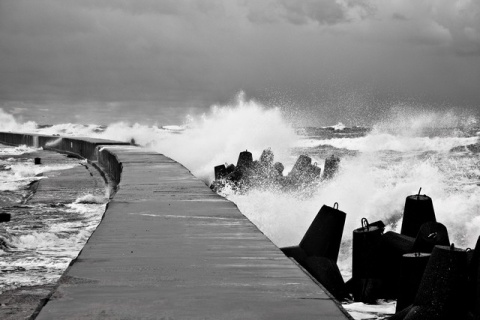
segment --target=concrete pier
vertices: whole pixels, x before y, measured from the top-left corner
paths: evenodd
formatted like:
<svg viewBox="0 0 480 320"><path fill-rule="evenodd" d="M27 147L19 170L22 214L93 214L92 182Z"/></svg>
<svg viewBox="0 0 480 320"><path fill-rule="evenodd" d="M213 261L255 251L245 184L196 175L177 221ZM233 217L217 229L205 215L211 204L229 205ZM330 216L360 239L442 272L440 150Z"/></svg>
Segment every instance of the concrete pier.
<svg viewBox="0 0 480 320"><path fill-rule="evenodd" d="M70 150L56 150L76 153L95 162L118 184L118 191L110 203L102 221L78 257L65 272L51 298L39 313L37 319L349 319L345 311L306 273L287 257L239 211L235 204L217 195L183 166L163 155L137 147L91 140L71 139L66 145ZM84 147L74 147L76 140ZM9 134L0 133L0 143L4 136Z"/></svg>

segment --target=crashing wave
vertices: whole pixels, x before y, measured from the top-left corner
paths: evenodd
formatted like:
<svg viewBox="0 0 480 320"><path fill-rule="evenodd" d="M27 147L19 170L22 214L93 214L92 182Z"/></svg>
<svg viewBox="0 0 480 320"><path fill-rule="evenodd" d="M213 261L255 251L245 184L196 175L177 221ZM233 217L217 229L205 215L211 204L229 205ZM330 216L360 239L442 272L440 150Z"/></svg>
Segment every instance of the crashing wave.
<svg viewBox="0 0 480 320"><path fill-rule="evenodd" d="M464 145L455 147L451 149L450 148L450 152L465 152L480 153L480 143L476 143L474 144Z"/></svg>
<svg viewBox="0 0 480 320"><path fill-rule="evenodd" d="M85 195L80 197L75 200L75 203L82 204L103 204L106 202L106 198L103 196L88 194Z"/></svg>
<svg viewBox="0 0 480 320"><path fill-rule="evenodd" d="M324 173L321 177L321 168L317 166L317 163L312 163L312 159L306 155L300 155L292 169L287 175L283 176L284 166L281 162L274 162L274 154L270 149L266 149L262 153L259 159L254 161L251 153L246 150L240 153L236 167L234 164L226 165L219 165L214 168L215 174L215 180L211 185L212 190L222 193L227 188L235 191L244 192L249 189L253 188L262 189L268 188L283 191L289 191L303 189L320 181L321 178L326 179L332 178L338 170L340 159L333 155L325 161Z"/></svg>
<svg viewBox="0 0 480 320"><path fill-rule="evenodd" d="M335 131L342 131L347 127L341 122L337 123L338 124L331 126L325 128L329 129L333 129Z"/></svg>
<svg viewBox="0 0 480 320"><path fill-rule="evenodd" d="M160 127L165 130L173 132L177 132L184 131L185 129L184 127L176 125L167 125Z"/></svg>

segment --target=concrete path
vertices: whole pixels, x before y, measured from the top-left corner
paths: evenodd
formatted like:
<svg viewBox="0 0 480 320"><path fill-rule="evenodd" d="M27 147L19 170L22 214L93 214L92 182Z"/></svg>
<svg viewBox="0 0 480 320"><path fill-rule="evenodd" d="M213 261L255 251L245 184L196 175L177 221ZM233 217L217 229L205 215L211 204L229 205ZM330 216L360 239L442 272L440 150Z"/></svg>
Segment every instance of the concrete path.
<svg viewBox="0 0 480 320"><path fill-rule="evenodd" d="M348 319L344 313L327 294L290 260L247 219L239 211L235 205L214 193L183 166L160 154L151 153L137 147L106 147L124 165L119 190L110 204L104 218L73 265L65 272L55 293L36 319L247 319Z"/></svg>

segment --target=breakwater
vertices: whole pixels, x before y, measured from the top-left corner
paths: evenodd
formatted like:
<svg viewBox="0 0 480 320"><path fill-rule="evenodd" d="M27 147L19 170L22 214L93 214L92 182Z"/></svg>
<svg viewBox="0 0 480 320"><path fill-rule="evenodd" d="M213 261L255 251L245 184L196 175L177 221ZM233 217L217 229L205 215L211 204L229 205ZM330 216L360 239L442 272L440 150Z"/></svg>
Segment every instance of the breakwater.
<svg viewBox="0 0 480 320"><path fill-rule="evenodd" d="M113 146L130 145L129 143L123 142L100 139L84 137L65 137L36 134L30 134L6 132L0 132L0 143L17 146L20 145L25 145L63 153L86 159L101 166L103 171L111 178L114 183L119 183L122 169L120 164L113 153L106 152L101 153L99 146Z"/></svg>
<svg viewBox="0 0 480 320"><path fill-rule="evenodd" d="M233 203L217 195L180 164L161 154L123 143L87 138L74 138L8 133L0 133L0 142L14 145L25 144L79 156L99 165L118 186L118 191L110 203L102 221L78 257L64 274L51 298L38 315L38 319L89 319L96 318L161 319L210 318L233 319L317 319L325 315L332 319L348 319L347 315L329 294L288 258L238 210Z"/></svg>

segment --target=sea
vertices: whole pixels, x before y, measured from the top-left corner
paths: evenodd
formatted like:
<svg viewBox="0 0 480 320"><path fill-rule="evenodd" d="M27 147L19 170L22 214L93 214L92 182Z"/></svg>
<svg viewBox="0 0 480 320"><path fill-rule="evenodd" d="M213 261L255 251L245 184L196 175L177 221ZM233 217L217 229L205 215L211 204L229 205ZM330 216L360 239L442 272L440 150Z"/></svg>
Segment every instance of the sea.
<svg viewBox="0 0 480 320"><path fill-rule="evenodd" d="M134 142L149 149L162 153L183 164L208 185L214 180L214 167L220 164L236 164L240 151L249 150L257 160L264 149L271 148L277 160L285 166L285 175L293 166L299 155L308 155L322 170L326 158L334 154L341 159L338 173L331 180L323 180L306 189L283 191L265 185L241 191L223 189L222 195L235 203L244 214L278 247L297 245L321 207L325 204L331 206L336 202L347 215L338 264L345 281L351 277L352 230L361 227L361 218L367 218L370 222L382 220L388 230L399 231L406 197L420 191L432 198L437 219L448 228L450 241L460 248L473 248L480 234L480 148L467 147L480 143L480 122L474 115L458 115L454 112L408 109L394 110L387 116L369 125L346 125L340 122L325 126L297 126L281 108L267 107L253 100L238 99L230 105L214 106L205 115L193 117L187 116L182 124L165 124L160 118L157 125L121 122L105 124L71 124L40 125L34 122L20 122L12 116L3 114L0 123L6 130L70 136L85 136ZM379 301L378 305L348 304L344 306L355 319L381 319L395 312L395 301ZM65 265L65 261L43 256L26 258L16 263L8 263L9 268L26 268L38 259L44 265ZM2 186L0 198L8 197L8 191L17 190L36 177L32 174L24 181L25 176L16 175L9 184ZM9 240L20 250L28 246L24 234L7 229ZM1 166L32 167L28 164L3 156ZM34 239L39 247L52 236L52 226L42 231L46 236ZM1 149L6 153L25 152L26 147ZM26 283L32 281L24 271L16 281ZM0 288L12 285L5 276L0 279ZM77 210L73 204L61 210ZM15 173L14 168L2 175ZM0 251L1 256L10 254Z"/></svg>
<svg viewBox="0 0 480 320"><path fill-rule="evenodd" d="M88 238L101 220L108 198L108 188L105 184L101 175L85 161L27 146L0 146L0 211L11 215L11 221L0 224L0 294L6 291L21 288L54 284L83 247ZM35 157L41 158L41 164L34 164ZM84 175L83 182L78 179Z"/></svg>

